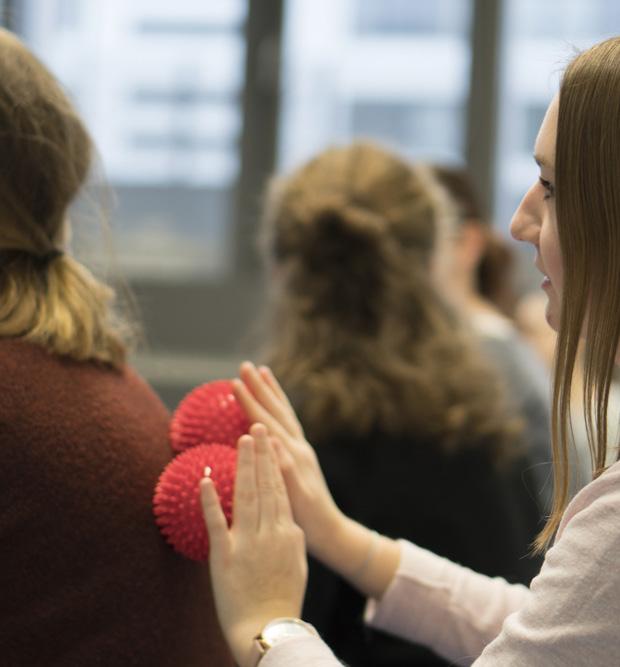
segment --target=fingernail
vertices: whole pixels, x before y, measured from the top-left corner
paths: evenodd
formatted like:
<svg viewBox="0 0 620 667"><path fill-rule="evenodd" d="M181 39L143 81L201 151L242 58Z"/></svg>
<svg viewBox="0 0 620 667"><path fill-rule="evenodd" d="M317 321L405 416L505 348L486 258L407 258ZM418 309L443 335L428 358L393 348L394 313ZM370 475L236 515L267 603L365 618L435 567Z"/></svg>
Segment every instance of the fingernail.
<svg viewBox="0 0 620 667"><path fill-rule="evenodd" d="M204 478L210 478L212 473L212 468L209 466L205 466L203 473Z"/></svg>

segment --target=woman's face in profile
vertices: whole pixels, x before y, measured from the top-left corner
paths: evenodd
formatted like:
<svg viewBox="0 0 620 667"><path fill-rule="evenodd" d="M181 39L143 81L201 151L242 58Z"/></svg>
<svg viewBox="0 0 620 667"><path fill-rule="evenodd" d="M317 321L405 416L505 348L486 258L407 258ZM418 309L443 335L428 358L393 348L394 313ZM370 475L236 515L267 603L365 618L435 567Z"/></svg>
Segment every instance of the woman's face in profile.
<svg viewBox="0 0 620 667"><path fill-rule="evenodd" d="M563 281L563 269L557 227L555 203L555 149L557 132L558 100L557 95L549 106L539 131L535 144L534 156L540 170L539 177L526 193L513 217L511 225L511 234L515 239L532 244L537 251L535 265L543 276L541 287L547 296L546 318L551 327L557 331L559 327Z"/></svg>

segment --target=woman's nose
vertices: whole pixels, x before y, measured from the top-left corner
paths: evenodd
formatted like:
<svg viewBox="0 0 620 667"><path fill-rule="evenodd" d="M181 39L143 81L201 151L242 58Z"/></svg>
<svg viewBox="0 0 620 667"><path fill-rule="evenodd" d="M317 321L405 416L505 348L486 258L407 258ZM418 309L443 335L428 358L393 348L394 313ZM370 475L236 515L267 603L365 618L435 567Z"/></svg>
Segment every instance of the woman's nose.
<svg viewBox="0 0 620 667"><path fill-rule="evenodd" d="M513 238L519 241L526 242L537 245L540 231L540 214L534 202L533 191L534 185L525 195L514 214L510 226L510 231Z"/></svg>

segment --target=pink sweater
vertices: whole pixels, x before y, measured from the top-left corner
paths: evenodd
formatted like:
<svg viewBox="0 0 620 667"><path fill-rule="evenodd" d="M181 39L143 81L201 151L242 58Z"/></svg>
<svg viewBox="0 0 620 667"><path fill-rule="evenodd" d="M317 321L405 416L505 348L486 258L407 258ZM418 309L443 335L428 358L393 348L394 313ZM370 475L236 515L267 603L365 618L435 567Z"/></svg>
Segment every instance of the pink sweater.
<svg viewBox="0 0 620 667"><path fill-rule="evenodd" d="M530 589L480 575L408 543L402 542L401 563L393 581L380 602L369 601L366 618L372 626L426 645L457 664L479 667L549 667L616 666L620 658L620 566L620 463L616 463L575 497L565 512L555 544L548 552L540 573L532 582ZM322 641L311 637L291 640L271 650L261 663L261 667L337 667L341 664Z"/></svg>

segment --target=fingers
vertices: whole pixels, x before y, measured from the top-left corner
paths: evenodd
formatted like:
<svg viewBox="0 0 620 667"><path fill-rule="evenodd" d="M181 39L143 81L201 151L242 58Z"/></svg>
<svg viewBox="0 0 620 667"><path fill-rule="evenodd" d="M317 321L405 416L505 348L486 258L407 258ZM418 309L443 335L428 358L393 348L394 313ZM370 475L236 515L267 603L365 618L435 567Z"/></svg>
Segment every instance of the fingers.
<svg viewBox="0 0 620 667"><path fill-rule="evenodd" d="M226 520L220 504L219 498L213 482L210 478L203 478L200 483L200 496L203 515L209 536L212 554L220 554L227 544L228 538L228 528Z"/></svg>
<svg viewBox="0 0 620 667"><path fill-rule="evenodd" d="M293 515L283 477L280 471L278 460L270 441L267 429L263 424L254 424L249 435L242 436L238 442L238 453L233 512L233 528L238 534L246 536L261 528L267 529L284 520L292 519Z"/></svg>
<svg viewBox="0 0 620 667"><path fill-rule="evenodd" d="M275 466L268 438L267 430L263 424L254 424L251 429L250 433L256 444L257 474L258 497L260 506L260 515L259 520L261 528L268 528L278 521L279 516L278 507L279 500L277 496Z"/></svg>
<svg viewBox="0 0 620 667"><path fill-rule="evenodd" d="M287 396L273 373L267 366L261 366L258 370L261 377L279 399L283 406L287 415L287 422L290 433L297 437L305 437L303 430L295 411Z"/></svg>
<svg viewBox="0 0 620 667"><path fill-rule="evenodd" d="M257 455L257 470L260 508L260 521L261 527L268 527L276 523L280 523L292 520L293 516L286 488L272 440L268 435L267 429L263 425L257 424L251 428L251 435L255 438Z"/></svg>
<svg viewBox="0 0 620 667"><path fill-rule="evenodd" d="M272 371L266 366L262 366L257 370L261 376L276 395L293 413L294 411L289 400Z"/></svg>
<svg viewBox="0 0 620 667"><path fill-rule="evenodd" d="M240 438L238 442L237 472L235 484L233 508L233 521L235 528L242 532L253 531L258 525L259 518L258 495L256 472L256 456L253 437L246 435Z"/></svg>
<svg viewBox="0 0 620 667"><path fill-rule="evenodd" d="M265 424L271 433L275 435L286 435L286 429L278 423L278 422L261 404L250 392L246 386L242 381L235 379L232 383L235 396L249 417L251 421Z"/></svg>
<svg viewBox="0 0 620 667"><path fill-rule="evenodd" d="M281 518L293 521L293 512L286 484L283 467L284 465L293 466L293 461L292 457L279 440L271 438L271 443L272 455L275 467L276 481L276 490L281 501L279 503L279 510Z"/></svg>
<svg viewBox="0 0 620 667"><path fill-rule="evenodd" d="M295 469L295 459L289 450L282 443L277 437L272 439L274 451L278 461L278 466L284 480L286 483L287 475Z"/></svg>
<svg viewBox="0 0 620 667"><path fill-rule="evenodd" d="M273 384L277 384L275 377L271 380L265 378L263 374L260 374L253 364L249 362L244 362L240 368L240 375L243 380L251 390L258 401L269 414L291 435L296 436L300 435L300 427L295 415L287 399L284 402L277 391L273 388ZM281 388L279 392L283 395Z"/></svg>

